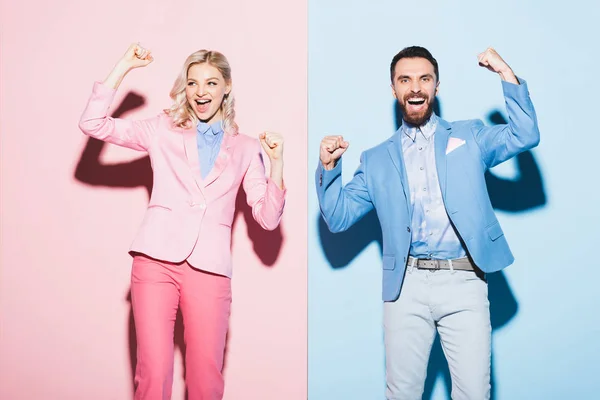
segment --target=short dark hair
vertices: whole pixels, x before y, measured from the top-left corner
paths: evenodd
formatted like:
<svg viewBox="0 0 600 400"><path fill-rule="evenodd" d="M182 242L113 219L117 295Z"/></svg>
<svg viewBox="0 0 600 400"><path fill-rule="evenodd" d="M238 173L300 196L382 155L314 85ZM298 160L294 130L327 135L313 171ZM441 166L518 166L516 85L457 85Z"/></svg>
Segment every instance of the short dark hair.
<svg viewBox="0 0 600 400"><path fill-rule="evenodd" d="M390 67L390 76L393 84L395 72L395 67L399 60L406 58L423 58L429 61L433 65L436 78L439 82L439 74L438 65L437 61L428 50L422 47L418 46L411 46L403 49L393 57Z"/></svg>

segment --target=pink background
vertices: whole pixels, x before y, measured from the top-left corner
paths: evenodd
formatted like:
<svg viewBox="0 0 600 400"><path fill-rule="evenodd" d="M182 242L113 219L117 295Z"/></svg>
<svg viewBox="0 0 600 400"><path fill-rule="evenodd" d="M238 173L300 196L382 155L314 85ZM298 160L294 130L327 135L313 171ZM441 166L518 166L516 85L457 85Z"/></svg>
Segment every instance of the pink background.
<svg viewBox="0 0 600 400"><path fill-rule="evenodd" d="M103 80L130 43L137 41L153 51L155 62L145 69L132 71L121 86L113 111L131 90L145 101L120 115L124 118L146 118L171 105L168 92L186 56L202 47L222 51L232 64L238 123L245 134L255 135L266 129L285 134L285 177L289 195L280 231L264 233L248 218L246 207L236 217L233 242L234 267L232 315L225 367L226 399L306 399L306 309L306 240L307 22L305 1L282 2L277 0L196 2L192 1L124 0L31 2L2 0L0 10L1 69L0 128L1 147L0 392L1 399L126 399L132 395L132 359L135 346L128 298L131 258L126 252L137 230L148 200L148 167L144 154L89 140L76 128L94 80ZM178 346L175 361L174 399L184 398L182 356ZM178 343L182 342L181 325L176 333Z"/></svg>

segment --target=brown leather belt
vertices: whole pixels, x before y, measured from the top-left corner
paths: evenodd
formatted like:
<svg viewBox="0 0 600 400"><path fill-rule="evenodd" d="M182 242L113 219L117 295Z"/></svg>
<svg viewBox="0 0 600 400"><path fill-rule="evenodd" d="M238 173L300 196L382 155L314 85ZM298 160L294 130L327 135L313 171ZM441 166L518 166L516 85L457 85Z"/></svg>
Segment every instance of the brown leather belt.
<svg viewBox="0 0 600 400"><path fill-rule="evenodd" d="M458 259L450 260L422 259L416 259L411 256L408 260L408 266L413 265L418 269L437 270L442 269L446 270L450 270L475 271L477 267L470 261L468 257Z"/></svg>

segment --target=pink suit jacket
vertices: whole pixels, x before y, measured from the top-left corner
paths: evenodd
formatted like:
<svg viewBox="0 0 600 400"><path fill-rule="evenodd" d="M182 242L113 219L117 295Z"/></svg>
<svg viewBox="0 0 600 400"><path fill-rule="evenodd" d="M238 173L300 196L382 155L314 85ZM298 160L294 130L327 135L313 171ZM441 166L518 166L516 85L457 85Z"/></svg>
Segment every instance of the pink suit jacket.
<svg viewBox="0 0 600 400"><path fill-rule="evenodd" d="M153 188L149 204L139 231L130 248L130 252L139 252L156 259L172 262L188 261L195 268L230 277L232 273L231 256L231 229L239 185L243 185L254 218L264 229L274 230L280 222L285 202L285 190L281 190L274 182L266 178L259 140L242 134L234 135L225 134L214 167L204 180L201 176L195 127L187 129L174 126L170 117L164 113L150 119L134 121L109 117L108 113L116 91L96 81L78 127L87 135L110 143L149 153L153 171Z"/></svg>

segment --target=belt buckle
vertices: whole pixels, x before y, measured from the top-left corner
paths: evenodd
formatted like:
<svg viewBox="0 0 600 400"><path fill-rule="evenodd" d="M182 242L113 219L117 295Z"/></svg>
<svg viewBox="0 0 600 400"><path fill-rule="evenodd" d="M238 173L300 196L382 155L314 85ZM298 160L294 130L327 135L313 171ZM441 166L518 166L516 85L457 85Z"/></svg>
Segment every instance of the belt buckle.
<svg viewBox="0 0 600 400"><path fill-rule="evenodd" d="M433 272L440 270L440 260L436 259L428 258L426 259L421 259L424 261L429 263L430 261L432 264L432 268L426 268L429 270Z"/></svg>

